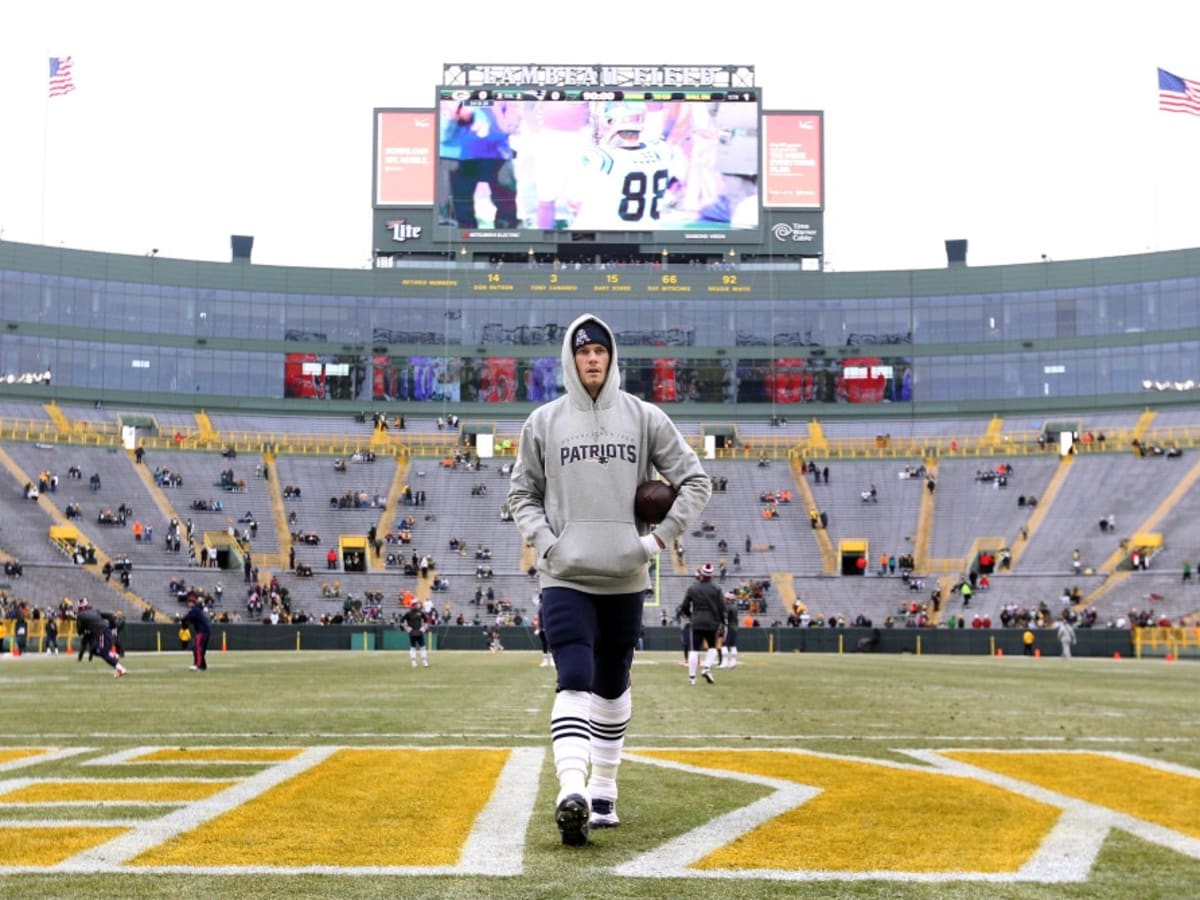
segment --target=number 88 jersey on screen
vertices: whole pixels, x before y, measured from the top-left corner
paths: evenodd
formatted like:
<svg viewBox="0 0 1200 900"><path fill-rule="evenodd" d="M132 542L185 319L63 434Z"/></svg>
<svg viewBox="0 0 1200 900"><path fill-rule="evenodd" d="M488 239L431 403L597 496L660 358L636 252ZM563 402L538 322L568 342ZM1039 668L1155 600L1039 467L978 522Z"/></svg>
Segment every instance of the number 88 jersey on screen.
<svg viewBox="0 0 1200 900"><path fill-rule="evenodd" d="M655 230L672 207L679 192L677 148L660 139L647 141L645 110L631 104L615 103L606 107L598 127L597 144L583 155L581 171L572 182L570 208L576 213L570 227L576 229L599 230Z"/></svg>

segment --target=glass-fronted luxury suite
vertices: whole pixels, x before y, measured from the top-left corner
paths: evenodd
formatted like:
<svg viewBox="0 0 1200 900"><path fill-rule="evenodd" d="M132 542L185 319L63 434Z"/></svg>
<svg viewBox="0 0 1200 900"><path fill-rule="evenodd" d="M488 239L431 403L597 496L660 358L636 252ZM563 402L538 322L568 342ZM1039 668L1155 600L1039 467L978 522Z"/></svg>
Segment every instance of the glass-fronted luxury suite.
<svg viewBox="0 0 1200 900"><path fill-rule="evenodd" d="M819 273L781 265L585 267L471 265L332 270L179 261L0 243L0 375L5 393L70 400L123 399L145 403L303 412L315 403L355 410L453 403L465 414L518 415L561 390L559 348L564 327L582 311L600 315L617 331L625 387L651 401L695 405L694 414L732 418L764 413L822 416L924 414L1187 402L1200 372L1200 250L1107 259L999 267L867 273Z"/></svg>

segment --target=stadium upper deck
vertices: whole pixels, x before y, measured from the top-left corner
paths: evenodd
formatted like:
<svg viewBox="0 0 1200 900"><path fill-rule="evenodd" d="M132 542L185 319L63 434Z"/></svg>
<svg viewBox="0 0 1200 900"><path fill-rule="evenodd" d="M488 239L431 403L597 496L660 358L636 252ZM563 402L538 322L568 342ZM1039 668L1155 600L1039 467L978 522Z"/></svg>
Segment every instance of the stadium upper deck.
<svg viewBox="0 0 1200 900"><path fill-rule="evenodd" d="M380 410L392 415L518 418L560 389L558 351L563 325L584 309L604 317L618 333L626 388L691 421L766 422L774 417L903 421L931 415L978 415L1175 406L1190 403L1200 359L1200 250L1004 267L868 273L810 273L790 264L730 262L704 267L669 261L651 266L427 265L356 271L285 268L112 255L0 242L0 377L10 398L305 414Z"/></svg>

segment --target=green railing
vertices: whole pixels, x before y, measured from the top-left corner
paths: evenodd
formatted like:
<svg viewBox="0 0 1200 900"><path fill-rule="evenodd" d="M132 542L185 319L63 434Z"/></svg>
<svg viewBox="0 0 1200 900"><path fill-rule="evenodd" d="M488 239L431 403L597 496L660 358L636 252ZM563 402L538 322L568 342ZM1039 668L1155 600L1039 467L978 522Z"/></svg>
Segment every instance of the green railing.
<svg viewBox="0 0 1200 900"><path fill-rule="evenodd" d="M756 435L741 442L739 446L716 450L719 459L756 459L764 455L771 459L810 458L841 460L977 457L990 458L1056 454L1057 444L1041 441L1040 431L1024 430L990 434L895 437L885 434L872 437L812 440L787 434ZM147 435L139 433L138 440L147 449L170 449L218 452L232 448L240 453L277 453L346 456L370 450L378 455L402 457L445 457L461 446L458 432L417 433L367 432L349 435L240 430L204 435L198 427L186 425L169 434ZM63 431L47 419L0 418L0 440L86 447L121 447L120 427L114 422L75 420ZM1200 447L1200 426L1149 428L1140 438L1142 444L1184 450ZM1076 454L1133 452L1134 428L1106 431L1106 440L1075 444ZM496 433L496 456L512 456L520 437L515 431L511 434ZM699 452L703 448L703 437L693 437L688 440Z"/></svg>

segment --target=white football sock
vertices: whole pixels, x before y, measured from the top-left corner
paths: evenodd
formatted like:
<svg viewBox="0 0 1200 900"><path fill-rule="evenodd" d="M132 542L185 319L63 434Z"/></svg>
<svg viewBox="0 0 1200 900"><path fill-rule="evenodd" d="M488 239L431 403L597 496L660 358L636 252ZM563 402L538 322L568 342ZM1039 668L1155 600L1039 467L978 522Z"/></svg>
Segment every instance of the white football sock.
<svg viewBox="0 0 1200 900"><path fill-rule="evenodd" d="M551 717L551 739L556 771L560 784L559 798L572 793L585 794L589 762L589 750L590 736L589 715L592 695L588 692L576 691L561 691L556 694Z"/></svg>
<svg viewBox="0 0 1200 900"><path fill-rule="evenodd" d="M592 768L588 788L591 795L616 800L617 796L616 776L620 764L625 735L631 716L632 708L631 689L627 688L619 698L607 699L592 695L590 718L591 735L590 746Z"/></svg>

